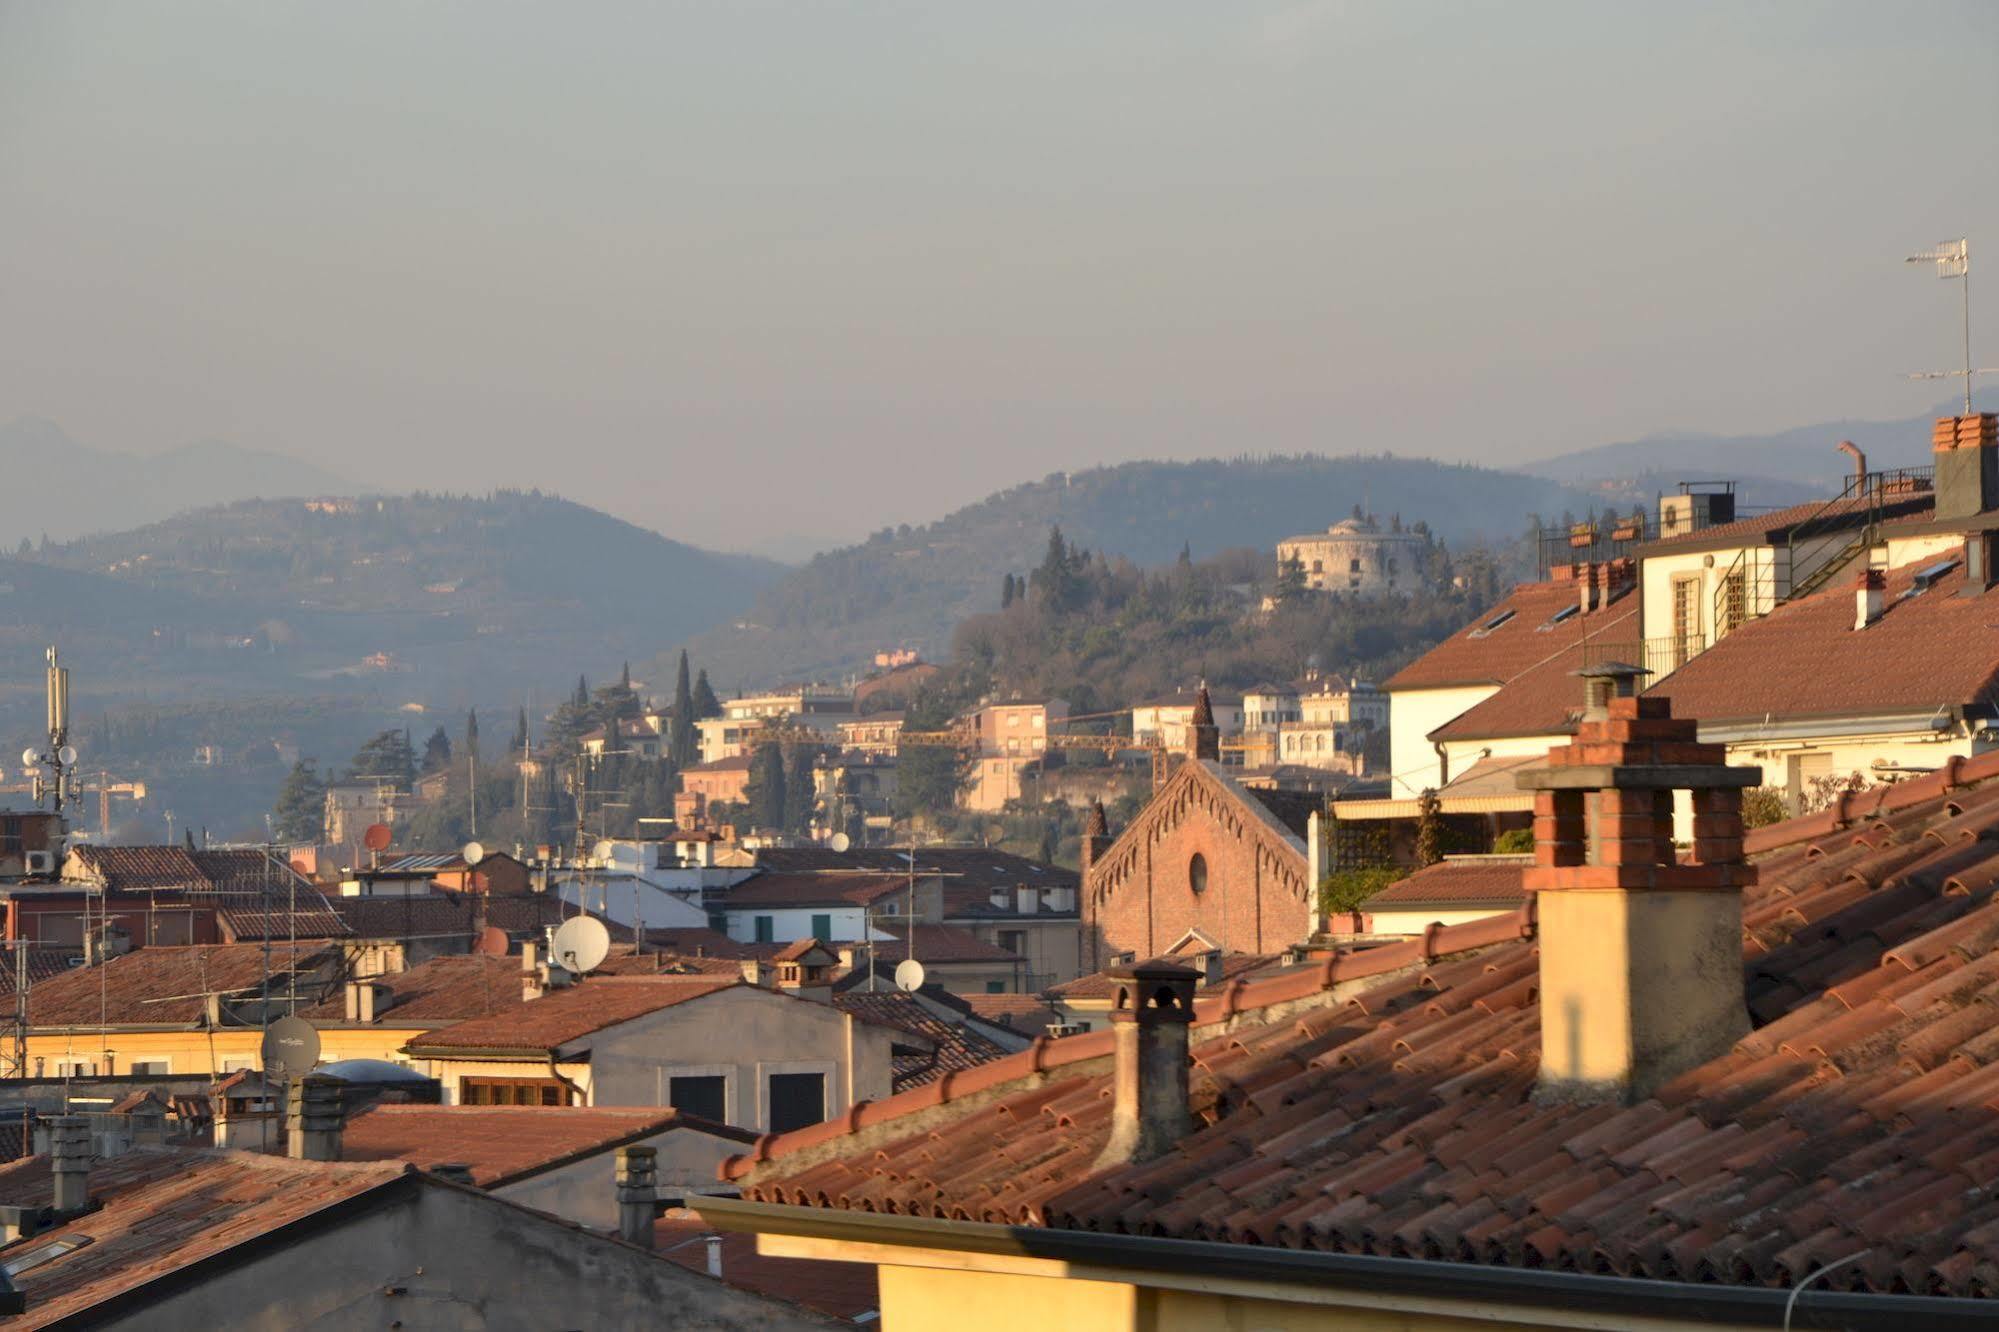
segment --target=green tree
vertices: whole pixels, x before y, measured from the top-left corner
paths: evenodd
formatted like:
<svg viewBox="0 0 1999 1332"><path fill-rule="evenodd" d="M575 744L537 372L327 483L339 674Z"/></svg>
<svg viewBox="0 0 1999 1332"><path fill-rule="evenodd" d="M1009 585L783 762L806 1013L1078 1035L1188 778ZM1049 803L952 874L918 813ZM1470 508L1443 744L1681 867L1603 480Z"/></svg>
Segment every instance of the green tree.
<svg viewBox="0 0 1999 1332"><path fill-rule="evenodd" d="M480 763L479 740L479 727L475 709L468 709L464 738L464 748L475 771Z"/></svg>
<svg viewBox="0 0 1999 1332"><path fill-rule="evenodd" d="M546 744L551 754L559 760L573 756L580 748L581 737L599 724L586 679L579 675L576 690L550 717L546 733Z"/></svg>
<svg viewBox="0 0 1999 1332"><path fill-rule="evenodd" d="M693 691L694 717L697 721L720 716L723 708L709 682L705 668L698 672Z"/></svg>
<svg viewBox="0 0 1999 1332"><path fill-rule="evenodd" d="M746 792L746 799L753 824L758 828L776 832L785 830L787 783L781 747L773 742L756 746L752 753Z"/></svg>
<svg viewBox="0 0 1999 1332"><path fill-rule="evenodd" d="M355 754L349 770L356 776L388 781L404 789L408 788L414 777L415 759L407 730L396 729L380 732L364 744Z"/></svg>
<svg viewBox="0 0 1999 1332"><path fill-rule="evenodd" d="M693 693L690 681L690 664L687 652L683 649L679 656L672 710L669 752L675 767L684 769L696 761L698 750L695 722Z"/></svg>
<svg viewBox="0 0 1999 1332"><path fill-rule="evenodd" d="M450 740L444 729L440 724L426 741L421 761L421 772L426 775L446 770L450 767L452 757Z"/></svg>
<svg viewBox="0 0 1999 1332"><path fill-rule="evenodd" d="M1003 577L1001 600L1001 609L1005 610L1011 607L1016 599L1016 588L1014 575L1008 571Z"/></svg>
<svg viewBox="0 0 1999 1332"><path fill-rule="evenodd" d="M517 755L525 752L528 746L530 737L529 720L526 707L522 706L518 711L516 728L509 747L511 753Z"/></svg>
<svg viewBox="0 0 1999 1332"><path fill-rule="evenodd" d="M816 805L815 774L815 754L810 748L795 745L785 757L785 812L788 832L803 833L809 830Z"/></svg>
<svg viewBox="0 0 1999 1332"><path fill-rule="evenodd" d="M1281 562L1276 587L1276 596L1279 601L1287 604L1294 603L1303 598L1308 590L1303 560L1295 557Z"/></svg>
<svg viewBox="0 0 1999 1332"><path fill-rule="evenodd" d="M287 842L317 842L323 834L325 806L325 785L312 758L306 757L295 763L279 789L273 811L273 833L279 840Z"/></svg>

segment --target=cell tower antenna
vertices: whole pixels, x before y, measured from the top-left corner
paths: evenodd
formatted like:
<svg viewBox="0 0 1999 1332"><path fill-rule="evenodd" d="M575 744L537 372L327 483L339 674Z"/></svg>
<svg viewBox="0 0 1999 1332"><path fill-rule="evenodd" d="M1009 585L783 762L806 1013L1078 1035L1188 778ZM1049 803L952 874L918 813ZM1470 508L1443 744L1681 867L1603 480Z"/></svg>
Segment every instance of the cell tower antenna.
<svg viewBox="0 0 1999 1332"><path fill-rule="evenodd" d="M1916 372L1907 377L1920 380L1962 378L1964 382L1964 412L1967 417L1973 414L1973 377L1979 374L1999 374L1999 367L1973 368L1971 353L1968 289L1969 262L1968 239L1961 238L1954 241L1941 242L1930 250L1906 257L1907 263L1934 263L1938 278L1946 280L1958 280L1961 284L1963 368L1959 370Z"/></svg>

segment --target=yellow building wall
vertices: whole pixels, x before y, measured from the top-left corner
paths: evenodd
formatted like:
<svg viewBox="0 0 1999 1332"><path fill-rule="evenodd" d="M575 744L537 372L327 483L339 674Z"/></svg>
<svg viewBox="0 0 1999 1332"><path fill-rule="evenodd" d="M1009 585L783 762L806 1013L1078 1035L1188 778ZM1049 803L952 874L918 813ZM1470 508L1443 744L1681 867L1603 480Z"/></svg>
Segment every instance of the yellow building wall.
<svg viewBox="0 0 1999 1332"><path fill-rule="evenodd" d="M254 1068L261 1067L261 1028L232 1028L214 1032L113 1030L109 1032L31 1033L28 1042L28 1070L32 1073L38 1058L43 1061L44 1076L55 1076L60 1061L89 1060L101 1072L126 1073L135 1062L167 1060L167 1073L178 1075L223 1073L225 1064ZM360 1058L410 1063L400 1052L402 1046L422 1033L420 1028L325 1029L321 1029L321 1064ZM114 1067L106 1068L106 1050L113 1057Z"/></svg>

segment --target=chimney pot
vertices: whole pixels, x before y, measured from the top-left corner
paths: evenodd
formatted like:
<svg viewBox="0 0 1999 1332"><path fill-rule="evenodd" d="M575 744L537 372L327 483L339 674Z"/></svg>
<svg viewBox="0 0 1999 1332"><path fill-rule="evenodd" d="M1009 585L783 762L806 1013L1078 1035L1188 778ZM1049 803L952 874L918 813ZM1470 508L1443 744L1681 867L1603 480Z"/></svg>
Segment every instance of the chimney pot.
<svg viewBox="0 0 1999 1332"><path fill-rule="evenodd" d="M705 1238L708 1276L720 1279L723 1274L722 1239L721 1235L710 1235Z"/></svg>
<svg viewBox="0 0 1999 1332"><path fill-rule="evenodd" d="M1886 585L1885 573L1882 569L1868 568L1859 572L1856 579L1856 609L1855 630L1863 630L1879 619L1885 611Z"/></svg>
<svg viewBox="0 0 1999 1332"><path fill-rule="evenodd" d="M344 1126L343 1081L323 1074L307 1074L291 1081L287 1098L289 1129L288 1153L293 1159L320 1161L338 1161L341 1155Z"/></svg>
<svg viewBox="0 0 1999 1332"><path fill-rule="evenodd" d="M89 1175L93 1151L89 1120L83 1115L63 1115L49 1119L51 1161L53 1177L53 1210L60 1216L71 1216L90 1209Z"/></svg>
<svg viewBox="0 0 1999 1332"><path fill-rule="evenodd" d="M1194 994L1202 973L1173 963L1147 962L1113 967L1109 974L1118 987L1111 1018L1115 1047L1113 1117L1111 1137L1096 1163L1098 1168L1145 1162L1170 1151L1194 1126L1189 1104L1188 1049Z"/></svg>
<svg viewBox="0 0 1999 1332"><path fill-rule="evenodd" d="M617 1150L615 1175L619 1233L625 1241L647 1248L653 1247L657 1202L656 1148L642 1146L627 1146Z"/></svg>

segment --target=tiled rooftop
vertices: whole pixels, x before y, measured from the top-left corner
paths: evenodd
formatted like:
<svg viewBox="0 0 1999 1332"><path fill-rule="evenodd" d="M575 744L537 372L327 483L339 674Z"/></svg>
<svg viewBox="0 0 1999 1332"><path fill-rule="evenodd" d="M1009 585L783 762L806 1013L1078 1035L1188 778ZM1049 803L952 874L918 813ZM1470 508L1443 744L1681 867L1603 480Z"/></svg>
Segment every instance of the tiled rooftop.
<svg viewBox="0 0 1999 1332"><path fill-rule="evenodd" d="M1119 987L1106 971L1085 975L1043 991L1044 996L1066 1001L1085 1000L1110 1000ZM1284 954L1262 954L1228 951L1222 958L1222 983L1282 966ZM1199 949L1167 954L1152 960L1170 962L1200 969L1203 965Z"/></svg>
<svg viewBox="0 0 1999 1332"><path fill-rule="evenodd" d="M775 908L868 905L908 889L908 878L891 874L831 872L765 873L726 888L721 901L727 908Z"/></svg>
<svg viewBox="0 0 1999 1332"><path fill-rule="evenodd" d="M1573 732L1582 712L1582 690L1574 673L1590 662L1588 644L1639 638L1639 596L1627 595L1605 611L1574 617L1539 635L1545 655L1506 679L1497 692L1427 734L1435 741L1524 736L1554 736Z"/></svg>
<svg viewBox="0 0 1999 1332"><path fill-rule="evenodd" d="M116 957L97 967L78 967L31 986L29 997L30 1024L36 1028L109 1025L196 1026L204 1020L206 992L246 997L262 990L267 959L262 943L147 947ZM322 945L301 943L295 955L285 943L273 943L268 960L272 992L283 994L288 962L308 971L326 952ZM308 987L301 995L317 1001L318 989Z"/></svg>
<svg viewBox="0 0 1999 1332"><path fill-rule="evenodd" d="M969 1008L980 1020L1031 1036L1041 1035L1046 1026L1059 1020L1057 1012L1038 995L1018 994L972 994L957 996L958 1001Z"/></svg>
<svg viewBox="0 0 1999 1332"><path fill-rule="evenodd" d="M1527 897L1522 885L1523 871L1533 864L1532 854L1521 856L1448 857L1437 863L1417 870L1368 899L1361 908L1365 911L1384 909L1406 910L1414 907L1454 905L1510 908L1519 906Z"/></svg>
<svg viewBox="0 0 1999 1332"><path fill-rule="evenodd" d="M1855 526L1875 518L1901 519L1926 515L1934 510L1935 493L1926 490L1888 498L1876 514L1876 497L1868 494L1845 500L1833 498L1815 500L1660 539L1651 544L1660 555L1709 546L1775 544L1793 529L1809 521L1813 533L1836 530L1843 526Z"/></svg>
<svg viewBox="0 0 1999 1332"><path fill-rule="evenodd" d="M913 994L897 990L853 991L834 997L834 1006L877 1025L897 1029L920 1038L923 1044L908 1053L898 1050L894 1057L894 1090L899 1091L933 1082L950 1072L968 1069L1006 1056L1009 1051L963 1025L940 1018Z"/></svg>
<svg viewBox="0 0 1999 1332"><path fill-rule="evenodd" d="M390 991L392 1002L386 1006L377 1000L377 1025L385 1027L435 1027L486 1015L519 1005L522 994L522 959L516 956L492 956L469 954L433 958L403 971L367 978ZM300 1010L300 1015L314 1022L342 1023L346 1021L345 992L338 989L316 1005Z"/></svg>
<svg viewBox="0 0 1999 1332"><path fill-rule="evenodd" d="M22 1325L42 1326L83 1313L100 1302L304 1218L331 1205L391 1184L408 1171L402 1163L322 1164L256 1154L142 1147L92 1165L88 1184L98 1209L36 1235L30 1246L70 1237L89 1237L89 1244L28 1268L12 1279L29 1305ZM50 1159L45 1154L0 1167L0 1203L46 1207L53 1199Z"/></svg>
<svg viewBox="0 0 1999 1332"><path fill-rule="evenodd" d="M753 1142L755 1134L668 1108L626 1107L452 1106L409 1104L378 1104L346 1120L342 1144L343 1161L406 1161L426 1170L447 1162L469 1165L475 1185L491 1189L587 1157L672 1130L687 1129L740 1142Z"/></svg>
<svg viewBox="0 0 1999 1332"><path fill-rule="evenodd" d="M1581 589L1575 581L1551 581L1517 585L1508 597L1387 680L1382 687L1387 691L1502 684L1568 647L1585 631L1599 637L1611 623L1635 615L1637 599L1628 588L1588 614L1574 614L1554 623L1553 616L1580 603Z"/></svg>
<svg viewBox="0 0 1999 1332"><path fill-rule="evenodd" d="M590 976L566 988L552 990L532 1000L521 999L486 1016L439 1028L411 1040L407 1048L414 1052L467 1049L554 1051L605 1028L743 984L741 978L659 976L646 977Z"/></svg>
<svg viewBox="0 0 1999 1332"><path fill-rule="evenodd" d="M1866 629L1855 630L1855 594L1851 577L1835 578L1827 589L1742 625L1651 690L1672 697L1676 714L1710 724L1734 720L1939 711L1962 705L1988 705L1999 692L1999 616L1990 597L1965 596L1962 561L1924 591L1914 592L1917 575L1953 557L1937 554L1888 572L1884 614Z"/></svg>
<svg viewBox="0 0 1999 1332"><path fill-rule="evenodd" d="M472 939L483 906L485 923L513 935L534 934L547 927L559 925L566 916L575 912L552 895L535 894L520 897L440 892L423 896L337 897L329 900L333 909L360 939Z"/></svg>
<svg viewBox="0 0 1999 1332"><path fill-rule="evenodd" d="M1372 949L1337 953L1306 971L1233 985L1197 1006L1193 1085L1200 1127L1166 1156L1139 1166L1094 1170L1109 1128L1109 1031L1061 1039L759 1145L724 1168L753 1200L1507 1266L1786 1288L1832 1260L1867 1254L1823 1278L1831 1288L1999 1296L1999 1048L1991 1013L1999 997L1999 754L1851 799L1835 813L1762 830L1759 884L1746 891L1742 956L1752 1030L1735 1048L1634 1105L1537 1104L1537 961L1533 907ZM953 1104L964 1108L907 1131L901 1115Z"/></svg>
<svg viewBox="0 0 1999 1332"><path fill-rule="evenodd" d="M1013 953L981 939L969 930L952 925L918 923L911 925L884 926L882 931L898 937L875 941L873 952L878 963L896 963L909 956L909 944L913 940L916 958L924 962L947 963L985 962L1003 964L1020 960ZM865 949L858 945L852 945L860 950L865 956Z"/></svg>

